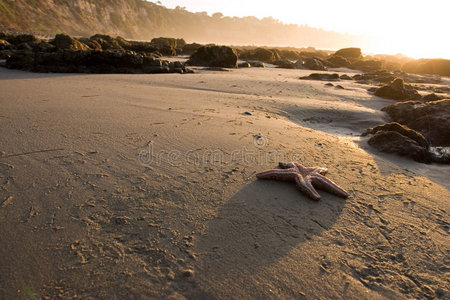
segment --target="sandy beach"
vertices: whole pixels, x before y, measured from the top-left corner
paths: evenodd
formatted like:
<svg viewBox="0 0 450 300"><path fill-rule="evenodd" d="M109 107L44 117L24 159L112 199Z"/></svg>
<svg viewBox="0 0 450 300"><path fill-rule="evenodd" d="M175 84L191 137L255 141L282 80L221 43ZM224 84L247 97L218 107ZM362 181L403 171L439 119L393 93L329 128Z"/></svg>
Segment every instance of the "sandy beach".
<svg viewBox="0 0 450 300"><path fill-rule="evenodd" d="M365 129L387 122L387 116L380 109L394 102L368 94L366 85L350 81L339 82L345 89L327 86L323 81L299 80L313 71L266 68L233 69L226 72L199 70L194 74L108 75L66 74L39 74L0 68L0 271L0 299L361 299L450 298L449 253L450 168L445 165L417 163L409 159L376 151L359 136ZM316 202L307 198L290 183L256 180L255 173L276 167L279 161L295 161L305 165L329 168L327 176L351 194L347 200L319 191L322 199Z"/></svg>

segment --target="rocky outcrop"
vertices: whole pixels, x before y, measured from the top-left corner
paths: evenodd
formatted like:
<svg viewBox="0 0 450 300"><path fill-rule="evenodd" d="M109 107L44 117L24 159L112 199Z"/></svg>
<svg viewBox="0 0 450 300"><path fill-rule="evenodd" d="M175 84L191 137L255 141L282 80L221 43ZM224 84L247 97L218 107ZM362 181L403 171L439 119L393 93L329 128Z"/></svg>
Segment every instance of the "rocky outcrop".
<svg viewBox="0 0 450 300"><path fill-rule="evenodd" d="M368 144L382 152L399 154L398 155L410 157L419 162L429 163L431 160L430 155L427 149L420 145L412 139L396 131L379 131L368 140Z"/></svg>
<svg viewBox="0 0 450 300"><path fill-rule="evenodd" d="M190 56L190 58L187 62L188 65L201 66L212 67L237 68L237 55L235 51L231 47L223 46L203 46Z"/></svg>
<svg viewBox="0 0 450 300"><path fill-rule="evenodd" d="M375 95L381 97L396 100L418 100L422 98L420 94L413 88L411 86L404 83L403 79L399 78L396 78L389 84L381 87L375 90Z"/></svg>
<svg viewBox="0 0 450 300"><path fill-rule="evenodd" d="M18 69L27 70L35 72L70 73L174 73L172 72L183 73L188 72L181 62L169 62L155 58L151 56L146 56L130 51L111 51L89 50L82 51L80 50L64 50L66 51L46 52L36 52L31 55L27 52L17 52L7 59L6 66L12 69Z"/></svg>
<svg viewBox="0 0 450 300"><path fill-rule="evenodd" d="M394 131L400 134L413 140L419 145L427 149L429 148L429 144L425 137L421 134L418 132L407 127L396 122L391 122L389 123L388 123L371 128L362 133L361 136L365 136L369 134L375 134L379 132Z"/></svg>
<svg viewBox="0 0 450 300"><path fill-rule="evenodd" d="M415 60L407 63L403 65L402 70L405 72L423 74L435 74L443 76L450 76L450 60L446 59L418 59L420 60Z"/></svg>
<svg viewBox="0 0 450 300"><path fill-rule="evenodd" d="M150 43L142 42L128 41L120 37L115 38L105 35L95 35L90 38L76 39L64 34L58 34L49 42L22 35L18 37L7 37L18 45L29 45L22 48L11 44L6 56L6 67L13 69L18 69L36 72L73 73L169 73L174 72L181 73L190 72L181 62L170 62L160 59L160 55ZM139 50L139 52L133 51L129 49Z"/></svg>
<svg viewBox="0 0 450 300"><path fill-rule="evenodd" d="M431 145L436 146L450 146L450 99L443 99L443 100L427 102L425 103L417 101L409 101L397 103L381 109L389 115L392 120L399 123L407 126L410 128L418 131L425 136Z"/></svg>

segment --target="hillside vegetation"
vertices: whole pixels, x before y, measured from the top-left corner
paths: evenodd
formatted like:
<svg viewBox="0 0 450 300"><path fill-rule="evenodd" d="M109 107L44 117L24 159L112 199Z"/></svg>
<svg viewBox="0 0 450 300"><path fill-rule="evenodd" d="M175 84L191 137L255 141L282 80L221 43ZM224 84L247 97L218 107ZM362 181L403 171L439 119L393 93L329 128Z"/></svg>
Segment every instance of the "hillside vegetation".
<svg viewBox="0 0 450 300"><path fill-rule="evenodd" d="M284 24L270 17L261 19L250 17L239 18L223 16L220 12L209 16L206 12L194 13L187 11L183 8L169 9L156 3L139 0L0 0L0 27L21 31L50 35L63 32L74 36L89 36L95 33L101 33L135 39L148 40L158 36L170 36L203 43L213 43L249 45L261 45L310 46L324 48L340 48L352 45L361 45L356 36L327 31L302 25ZM301 14L298 19L301 23Z"/></svg>

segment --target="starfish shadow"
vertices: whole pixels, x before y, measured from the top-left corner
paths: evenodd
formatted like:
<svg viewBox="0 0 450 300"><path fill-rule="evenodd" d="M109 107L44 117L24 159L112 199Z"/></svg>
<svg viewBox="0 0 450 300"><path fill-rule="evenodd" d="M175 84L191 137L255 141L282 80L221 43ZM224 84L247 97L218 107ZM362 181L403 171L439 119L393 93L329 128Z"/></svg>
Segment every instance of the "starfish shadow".
<svg viewBox="0 0 450 300"><path fill-rule="evenodd" d="M207 229L195 244L195 252L199 255L196 267L197 278L201 279L199 285L204 292L216 294L218 289L222 292L230 292L223 297L239 297L232 292L245 289L247 296L259 298L265 295L257 278L258 274L284 257L294 248L322 232L331 228L340 215L345 204L345 200L322 191L318 191L323 198L317 202L308 198L295 188L295 184L276 181L253 181L235 194L220 208L215 218L209 221Z"/></svg>

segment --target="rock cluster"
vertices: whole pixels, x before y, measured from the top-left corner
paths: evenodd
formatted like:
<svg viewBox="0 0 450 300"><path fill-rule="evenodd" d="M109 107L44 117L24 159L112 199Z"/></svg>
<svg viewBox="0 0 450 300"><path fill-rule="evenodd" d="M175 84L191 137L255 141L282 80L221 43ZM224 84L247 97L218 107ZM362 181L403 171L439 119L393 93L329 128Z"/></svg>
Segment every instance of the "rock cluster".
<svg viewBox="0 0 450 300"><path fill-rule="evenodd" d="M147 42L128 41L120 37L115 38L105 35L97 34L89 38L83 38L77 39L64 34L57 34L52 40L48 41L39 39L31 35L6 36L6 42L0 42L0 47L6 59L6 67L13 69L20 69L36 72L75 73L180 73L191 72L180 62L170 62L161 59L162 53L173 54L178 45L185 45L183 40L177 39L161 38Z"/></svg>

